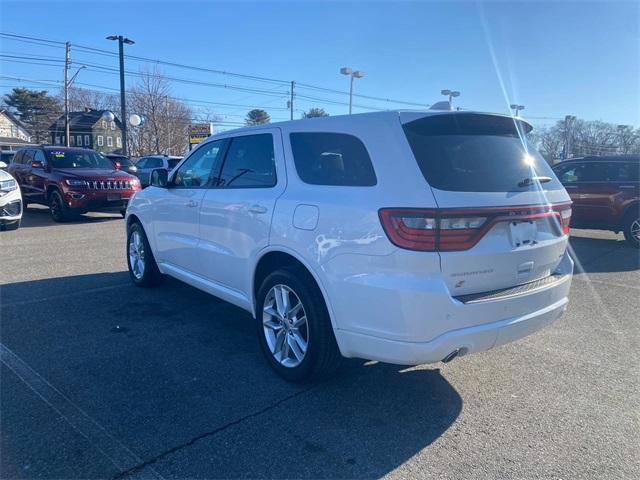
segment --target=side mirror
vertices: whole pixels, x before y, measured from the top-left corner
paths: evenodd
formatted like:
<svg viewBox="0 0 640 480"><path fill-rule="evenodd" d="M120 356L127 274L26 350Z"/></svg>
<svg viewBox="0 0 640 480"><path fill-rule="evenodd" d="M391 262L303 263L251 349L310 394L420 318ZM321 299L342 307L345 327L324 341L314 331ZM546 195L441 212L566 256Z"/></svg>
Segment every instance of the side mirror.
<svg viewBox="0 0 640 480"><path fill-rule="evenodd" d="M43 169L44 167L43 161L35 160L31 162L31 167L35 169Z"/></svg>
<svg viewBox="0 0 640 480"><path fill-rule="evenodd" d="M121 163L118 161L116 161L115 164L115 168L116 170L120 170L121 168Z"/></svg>
<svg viewBox="0 0 640 480"><path fill-rule="evenodd" d="M162 188L167 188L168 184L168 171L165 169L154 169L151 173L151 178L150 185Z"/></svg>
<svg viewBox="0 0 640 480"><path fill-rule="evenodd" d="M8 167L7 163L3 162L5 161L0 161L0 169L4 169Z"/></svg>

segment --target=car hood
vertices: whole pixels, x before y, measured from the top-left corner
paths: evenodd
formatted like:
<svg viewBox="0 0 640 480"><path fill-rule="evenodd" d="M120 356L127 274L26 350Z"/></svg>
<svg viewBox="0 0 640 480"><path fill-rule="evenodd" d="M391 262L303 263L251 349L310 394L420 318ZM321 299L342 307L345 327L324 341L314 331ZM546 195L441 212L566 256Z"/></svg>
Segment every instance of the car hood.
<svg viewBox="0 0 640 480"><path fill-rule="evenodd" d="M78 168L73 168L71 169L56 169L57 172L67 177L72 178L106 180L131 180L135 177L119 170L114 169Z"/></svg>

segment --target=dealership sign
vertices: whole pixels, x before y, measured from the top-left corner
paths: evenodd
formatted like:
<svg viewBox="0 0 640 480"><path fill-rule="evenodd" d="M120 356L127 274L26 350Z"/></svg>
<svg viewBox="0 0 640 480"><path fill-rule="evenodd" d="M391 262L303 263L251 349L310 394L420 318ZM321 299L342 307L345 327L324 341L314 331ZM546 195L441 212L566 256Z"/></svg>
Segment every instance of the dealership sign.
<svg viewBox="0 0 640 480"><path fill-rule="evenodd" d="M212 134L213 129L211 124L193 124L188 127L189 140L189 144L190 148L195 145L201 142L207 138Z"/></svg>

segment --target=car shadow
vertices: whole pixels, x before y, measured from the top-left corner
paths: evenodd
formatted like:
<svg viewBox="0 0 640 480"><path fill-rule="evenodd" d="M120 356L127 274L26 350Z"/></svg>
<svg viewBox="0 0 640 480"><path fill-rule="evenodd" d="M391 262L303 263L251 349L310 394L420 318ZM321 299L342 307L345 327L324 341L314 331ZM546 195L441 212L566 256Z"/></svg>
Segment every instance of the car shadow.
<svg viewBox="0 0 640 480"><path fill-rule="evenodd" d="M41 206L30 206L24 210L20 228L44 227L51 226L55 226L60 224L53 220L47 207ZM122 217L119 213L115 214L97 214L91 213L89 214L81 215L68 222L63 223L66 225L96 223L100 223L115 220L122 220Z"/></svg>
<svg viewBox="0 0 640 480"><path fill-rule="evenodd" d="M446 432L462 411L463 399L438 369L409 368L348 359L335 377L316 384L289 384L275 375L264 360L256 336L256 322L246 312L171 278L155 289L134 288L126 271L46 279L2 285L3 344L21 355L22 359L85 413L164 476L191 477L365 478L382 476L396 469ZM75 461L58 455L56 445L50 445L39 461L45 470L65 473L65 462ZM49 445L48 432L35 421L28 425L30 441ZM14 418L29 422L27 412L13 412L5 414L4 426ZM92 461L84 451L77 460ZM16 443L10 451L21 452L21 445Z"/></svg>
<svg viewBox="0 0 640 480"><path fill-rule="evenodd" d="M575 273L591 273L624 272L640 270L640 250L629 245L623 238L619 239L582 236L570 236L570 252L575 263Z"/></svg>

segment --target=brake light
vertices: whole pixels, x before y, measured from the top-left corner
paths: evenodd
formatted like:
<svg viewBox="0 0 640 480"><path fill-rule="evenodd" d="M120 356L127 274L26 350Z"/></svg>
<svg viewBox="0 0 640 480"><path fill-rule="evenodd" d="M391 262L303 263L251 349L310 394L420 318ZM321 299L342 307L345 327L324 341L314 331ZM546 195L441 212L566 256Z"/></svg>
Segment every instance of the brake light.
<svg viewBox="0 0 640 480"><path fill-rule="evenodd" d="M470 249L497 223L501 222L537 220L547 218L553 221L558 228L558 235L568 234L571 215L570 204L544 205L509 207L494 207L474 209L426 209L404 208L383 208L378 212L384 230L391 242L402 248L420 251L458 251Z"/></svg>
<svg viewBox="0 0 640 480"><path fill-rule="evenodd" d="M563 234L569 234L570 228L570 222L572 214L572 209L570 208L561 208L563 209L559 210L561 218L561 223Z"/></svg>

